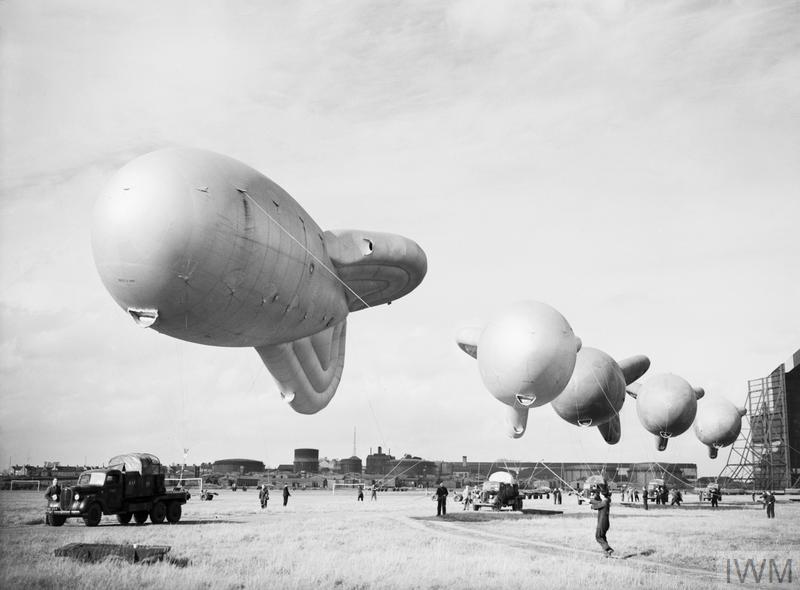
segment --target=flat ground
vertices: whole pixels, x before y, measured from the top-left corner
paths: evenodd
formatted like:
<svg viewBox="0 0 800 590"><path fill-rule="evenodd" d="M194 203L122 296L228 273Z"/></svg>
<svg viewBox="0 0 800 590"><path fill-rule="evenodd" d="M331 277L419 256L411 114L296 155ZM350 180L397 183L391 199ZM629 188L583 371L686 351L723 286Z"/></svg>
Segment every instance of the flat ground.
<svg viewBox="0 0 800 590"><path fill-rule="evenodd" d="M104 517L100 526L90 529L74 518L58 529L42 525L43 494L26 491L0 491L0 585L4 588L217 588L357 588L361 589L410 588L586 588L698 588L742 586L754 581L753 572L745 572L746 562L752 558L758 570L766 558L761 583L769 588L800 587L800 504L780 496L774 520L768 520L759 505L750 504L750 497L726 498L720 510L689 503L683 508L661 507L647 511L614 503L608 539L619 558L605 559L594 539L594 512L566 496L559 515L465 512L451 501L447 518L435 518L436 503L423 493L381 493L377 502L356 502L355 491L295 491L284 509L276 489L266 511L259 508L256 490L241 492L222 491L211 503L193 497L185 507L182 521L175 525L118 525L114 517ZM165 563L147 566L112 560L94 565L52 556L54 549L73 542L171 545L171 555L191 562L185 568ZM549 500L525 501L525 510L555 508ZM769 582L770 558L777 568ZM786 561L791 559L791 580L787 578Z"/></svg>

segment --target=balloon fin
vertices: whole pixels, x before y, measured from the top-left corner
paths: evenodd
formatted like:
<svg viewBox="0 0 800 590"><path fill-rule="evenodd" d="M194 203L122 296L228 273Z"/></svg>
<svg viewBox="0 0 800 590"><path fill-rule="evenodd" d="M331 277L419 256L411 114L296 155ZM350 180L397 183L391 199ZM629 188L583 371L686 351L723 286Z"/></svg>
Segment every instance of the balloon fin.
<svg viewBox="0 0 800 590"><path fill-rule="evenodd" d="M514 406L509 406L507 410L507 416L506 420L508 429L507 432L508 436L512 438L520 438L525 433L528 415L528 409Z"/></svg>
<svg viewBox="0 0 800 590"><path fill-rule="evenodd" d="M283 398L298 412L304 414L313 414L327 406L337 389L342 376L345 352L346 330L346 320L317 333L288 343L255 348L275 380Z"/></svg>
<svg viewBox="0 0 800 590"><path fill-rule="evenodd" d="M641 389L641 385L637 383L632 383L634 384L629 384L626 388L626 393L633 398L637 400L639 390Z"/></svg>
<svg viewBox="0 0 800 590"><path fill-rule="evenodd" d="M460 329L456 337L456 342L460 349L477 360L478 352L478 342L483 329L472 327Z"/></svg>
<svg viewBox="0 0 800 590"><path fill-rule="evenodd" d="M597 427L606 442L611 445L616 444L621 440L621 425L619 416L615 415L606 423L598 425Z"/></svg>
<svg viewBox="0 0 800 590"><path fill-rule="evenodd" d="M642 376L650 367L650 362L649 358L643 355L637 355L622 360L618 363L623 373L626 384L630 385L631 384Z"/></svg>
<svg viewBox="0 0 800 590"><path fill-rule="evenodd" d="M711 459L715 459L717 457L718 453L718 449L712 446L708 446L709 452L709 456Z"/></svg>
<svg viewBox="0 0 800 590"><path fill-rule="evenodd" d="M420 284L427 272L427 259L423 250L413 241L400 235L354 230L339 230L324 232L324 241L327 253L336 269L338 276L346 285L345 293L350 311L354 311L391 302L409 293Z"/></svg>
<svg viewBox="0 0 800 590"><path fill-rule="evenodd" d="M666 450L668 442L669 439L660 435L655 435L656 441L656 446L658 451L662 451Z"/></svg>

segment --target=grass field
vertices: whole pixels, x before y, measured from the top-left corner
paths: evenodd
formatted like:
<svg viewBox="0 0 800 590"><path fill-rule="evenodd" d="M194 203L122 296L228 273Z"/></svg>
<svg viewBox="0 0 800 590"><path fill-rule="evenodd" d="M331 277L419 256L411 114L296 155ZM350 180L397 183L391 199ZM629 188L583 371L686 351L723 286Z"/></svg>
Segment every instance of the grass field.
<svg viewBox="0 0 800 590"><path fill-rule="evenodd" d="M243 492L222 491L211 503L192 498L184 508L183 520L177 525L118 525L114 517L104 517L100 527L88 528L75 518L59 529L42 525L44 498L36 492L0 492L0 588L217 588L335 588L339 589L430 588L583 588L597 585L606 588L697 588L745 586L737 575L744 570L746 560L774 559L784 581L768 582L768 561L761 584L770 587L800 587L800 504L780 497L774 521L746 498L730 499L740 506L714 511L707 507L642 509L614 504L608 538L619 559L605 559L594 539L594 512L566 496L562 515L465 512L452 502L446 519L435 518L435 502L421 493L383 493L376 502L355 502L355 492L296 491L285 509L276 499L262 512L255 490ZM183 568L164 563L146 566L113 560L92 564L54 557L53 550L70 542L130 543L172 546L171 556L189 558L190 564ZM525 502L525 509L554 508L546 499ZM786 577L785 562L792 559L791 582ZM728 568L739 564L740 570L733 569L728 583Z"/></svg>

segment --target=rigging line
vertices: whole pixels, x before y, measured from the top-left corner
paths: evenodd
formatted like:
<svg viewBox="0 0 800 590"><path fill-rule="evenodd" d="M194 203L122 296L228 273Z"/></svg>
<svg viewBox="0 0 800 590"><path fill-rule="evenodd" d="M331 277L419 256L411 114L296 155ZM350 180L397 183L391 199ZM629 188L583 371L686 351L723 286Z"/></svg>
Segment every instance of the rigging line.
<svg viewBox="0 0 800 590"><path fill-rule="evenodd" d="M600 390L603 395L614 413L618 417L620 416L618 411L614 407L611 401L606 394L605 389L602 385L598 379L594 370L592 367L592 375Z"/></svg>
<svg viewBox="0 0 800 590"><path fill-rule="evenodd" d="M348 291L362 303L367 309L372 307L348 285L318 257L296 238L282 225L248 193L246 189L239 189L235 189L245 196L261 211L271 220L292 240L296 243L310 256L317 262Z"/></svg>
<svg viewBox="0 0 800 590"><path fill-rule="evenodd" d="M396 478L400 477L420 463L424 461L424 459L421 459L417 461L417 462L410 466L406 469L395 476L395 478ZM384 482L383 478L381 478L380 482ZM396 466L396 467L400 465L400 463ZM387 476L389 475L388 473Z"/></svg>
<svg viewBox="0 0 800 590"><path fill-rule="evenodd" d="M577 495L579 495L579 491L574 488L565 480L553 471L547 464L542 461L539 462L544 466L545 470L546 468L551 473L567 487L573 491Z"/></svg>
<svg viewBox="0 0 800 590"><path fill-rule="evenodd" d="M669 471L659 463L657 461L656 464L662 469L663 475L669 476L669 477L677 480L685 484L690 487L695 487L687 481L682 479L673 473Z"/></svg>

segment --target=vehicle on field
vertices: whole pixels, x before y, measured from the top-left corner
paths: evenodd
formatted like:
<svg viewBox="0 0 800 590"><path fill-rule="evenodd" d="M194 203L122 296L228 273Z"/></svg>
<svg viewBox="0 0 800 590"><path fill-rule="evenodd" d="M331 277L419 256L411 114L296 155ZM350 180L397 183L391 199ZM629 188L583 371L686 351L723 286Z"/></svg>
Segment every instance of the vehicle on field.
<svg viewBox="0 0 800 590"><path fill-rule="evenodd" d="M712 497L716 494L718 499L721 498L720 487L718 483L712 482L707 485L705 489L700 492L700 501L711 501Z"/></svg>
<svg viewBox="0 0 800 590"><path fill-rule="evenodd" d="M490 477L488 481L484 482L476 500L472 504L474 512L483 507L487 507L497 511L507 507L514 511L521 511L523 506L523 495L520 494L518 485L514 478L509 472L494 472Z"/></svg>
<svg viewBox="0 0 800 590"><path fill-rule="evenodd" d="M145 453L131 453L114 457L109 460L109 468L85 470L79 477L76 485L62 488L60 496L54 495L48 499L45 518L46 523L52 526L61 526L70 517L81 517L86 525L92 527L99 524L103 515L116 515L119 524L127 525L132 519L138 524L143 524L149 518L153 524L160 524L164 522L175 523L181 519L183 505L187 500L186 491L167 491L164 482L166 470L156 456Z"/></svg>
<svg viewBox="0 0 800 590"><path fill-rule="evenodd" d="M665 504L667 499L669 490L665 484L663 479L657 478L650 480L647 484L647 490L648 500L651 502L656 502L660 487L661 490L662 500Z"/></svg>

